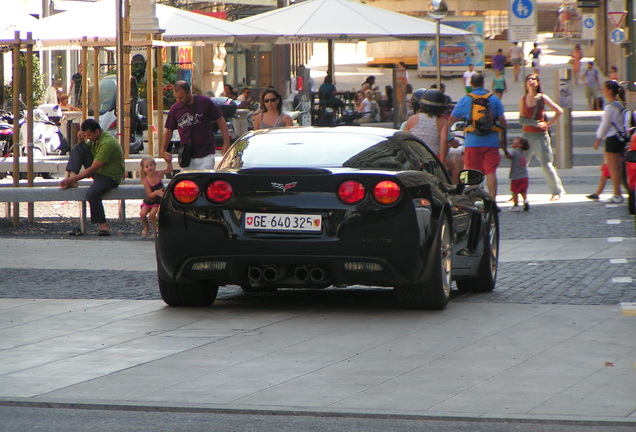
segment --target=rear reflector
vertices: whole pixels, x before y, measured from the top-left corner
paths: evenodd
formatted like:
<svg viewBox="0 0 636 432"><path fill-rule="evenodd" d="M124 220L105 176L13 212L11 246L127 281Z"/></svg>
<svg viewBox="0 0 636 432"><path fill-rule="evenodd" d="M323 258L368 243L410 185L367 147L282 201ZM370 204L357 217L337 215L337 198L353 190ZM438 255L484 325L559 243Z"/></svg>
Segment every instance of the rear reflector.
<svg viewBox="0 0 636 432"><path fill-rule="evenodd" d="M181 203L185 204L189 204L193 202L198 198L199 194L199 189L197 185L193 181L187 180L183 180L175 185L173 189L173 194L176 200Z"/></svg>

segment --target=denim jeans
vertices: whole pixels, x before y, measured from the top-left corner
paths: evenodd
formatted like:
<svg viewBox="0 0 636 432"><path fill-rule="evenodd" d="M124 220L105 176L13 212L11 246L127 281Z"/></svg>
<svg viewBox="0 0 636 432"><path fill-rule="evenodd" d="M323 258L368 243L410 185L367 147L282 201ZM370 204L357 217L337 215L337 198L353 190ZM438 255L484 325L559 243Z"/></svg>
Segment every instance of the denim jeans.
<svg viewBox="0 0 636 432"><path fill-rule="evenodd" d="M86 198L89 203L91 214L91 223L97 224L106 223L106 218L102 200L102 196L111 189L118 187L118 183L111 178L95 173L93 176L93 183L87 191ZM93 164L93 156L89 147L83 143L77 143L71 151L67 165L66 170L71 172L78 173L82 170L82 167L87 168Z"/></svg>

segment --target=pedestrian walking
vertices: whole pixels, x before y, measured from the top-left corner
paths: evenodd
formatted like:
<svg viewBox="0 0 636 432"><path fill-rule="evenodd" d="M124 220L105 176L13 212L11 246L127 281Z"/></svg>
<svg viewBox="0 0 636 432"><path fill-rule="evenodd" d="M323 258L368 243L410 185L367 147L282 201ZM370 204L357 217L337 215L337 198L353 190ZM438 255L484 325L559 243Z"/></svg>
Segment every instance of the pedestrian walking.
<svg viewBox="0 0 636 432"><path fill-rule="evenodd" d="M507 59L505 55L503 55L503 51L501 48L497 50L497 54L492 57L492 67L494 71L501 71L503 76L505 72L505 64Z"/></svg>
<svg viewBox="0 0 636 432"><path fill-rule="evenodd" d="M470 93L473 89L473 87L471 83L471 77L478 72L474 71L474 63L473 65L472 63L468 65L468 69L463 73L463 78L466 91L466 93Z"/></svg>
<svg viewBox="0 0 636 432"><path fill-rule="evenodd" d="M541 60L543 55L541 50L539 47L537 42L536 41L533 45L533 49L529 52L529 56L531 59L531 64L533 68L534 72L537 76L540 72L541 66Z"/></svg>
<svg viewBox="0 0 636 432"><path fill-rule="evenodd" d="M594 67L594 61L588 62L586 70L581 74L581 79L585 87L585 94L588 101L589 110L599 110L601 109L599 97L599 90L601 87L600 79L598 70Z"/></svg>
<svg viewBox="0 0 636 432"><path fill-rule="evenodd" d="M98 236L109 236L111 232L105 214L102 199L103 195L110 190L118 187L123 178L125 170L122 148L115 138L110 134L102 130L98 122L93 119L87 119L82 124L77 136L78 141L71 151L66 168L66 177L60 181L60 189L76 187L78 181L92 176L93 182L86 192L86 199L89 203L91 212L91 223L99 224Z"/></svg>
<svg viewBox="0 0 636 432"><path fill-rule="evenodd" d="M84 67L81 62L78 66L78 71L72 75L70 84L69 88L69 92L72 96L72 102L75 106L80 107L82 106L81 95L82 97L82 83L84 71Z"/></svg>
<svg viewBox="0 0 636 432"><path fill-rule="evenodd" d="M524 58L523 48L519 44L518 42L513 42L511 47L509 51L509 59L513 67L513 73L515 82L519 81L519 76L521 69L521 65Z"/></svg>
<svg viewBox="0 0 636 432"><path fill-rule="evenodd" d="M609 169L610 176L613 186L613 196L607 201L610 203L622 203L624 199L621 188L620 159L622 155L626 144L618 135L625 132L624 127L623 110L625 106L625 90L615 81L608 80L604 83L603 90L603 94L607 102L603 115L602 120L596 132L596 138L593 149L597 150L603 140L605 141L605 160Z"/></svg>
<svg viewBox="0 0 636 432"><path fill-rule="evenodd" d="M557 120L563 112L562 108L547 95L542 92L539 76L535 73L527 75L525 83L525 94L519 100L519 122L523 127L523 137L529 141L530 145L526 158L529 163L535 155L540 164L549 189L552 195L550 200L555 201L560 199L565 192L561 181L553 165L553 154L549 129ZM546 105L555 111L553 118L548 121L545 112Z"/></svg>
<svg viewBox="0 0 636 432"><path fill-rule="evenodd" d="M507 92L507 87L505 79L501 70L495 70L495 76L493 79L492 87L493 85L493 91L497 97L501 100L503 96L504 92Z"/></svg>
<svg viewBox="0 0 636 432"><path fill-rule="evenodd" d="M140 212L140 217L144 226L141 233L142 237L154 238L156 234L156 218L165 189L162 178L173 171L172 160L172 155L168 154L163 158L166 162L166 169L157 171L156 163L154 157L143 157L140 162L140 179L146 193L146 197L142 202Z"/></svg>
<svg viewBox="0 0 636 432"><path fill-rule="evenodd" d="M484 76L480 73L476 73L470 78L473 89L471 93L475 96L487 96L491 117L497 124L499 131L495 130L482 135L469 131L465 133L464 152L464 168L479 170L486 175L486 182L489 193L496 199L497 189L497 181L496 170L501 161L500 148L506 151L506 130L507 126L502 103L498 98L487 91L484 87ZM467 119L470 124L473 105L473 96L469 94L462 97L453 110L448 120L449 127L458 120Z"/></svg>
<svg viewBox="0 0 636 432"><path fill-rule="evenodd" d="M422 140L438 157L442 163L446 163L448 155L448 136L449 126L443 115L446 110L446 99L443 93L438 90L430 89L419 89L415 91L411 100L415 114L408 119L405 125L404 130L411 133Z"/></svg>
<svg viewBox="0 0 636 432"><path fill-rule="evenodd" d="M175 83L173 91L176 102L171 107L166 120L160 155L165 159L170 155L166 150L172 138L174 129L178 131L182 147L188 143L192 150L191 159L189 169L214 169L215 159L214 160L215 146L214 132L212 123L216 121L223 138L222 152L225 153L229 149L230 139L226 122L220 110L209 97L193 95L190 84L182 79Z"/></svg>
<svg viewBox="0 0 636 432"><path fill-rule="evenodd" d="M528 140L522 137L516 137L511 144L512 151L505 153L507 158L511 160L511 164L509 177L511 181L511 188L513 205L509 210L514 212L521 211L519 204L519 195L523 200L523 211L529 211L529 202L527 194L529 186L529 175L527 167L527 161L525 154L530 147Z"/></svg>

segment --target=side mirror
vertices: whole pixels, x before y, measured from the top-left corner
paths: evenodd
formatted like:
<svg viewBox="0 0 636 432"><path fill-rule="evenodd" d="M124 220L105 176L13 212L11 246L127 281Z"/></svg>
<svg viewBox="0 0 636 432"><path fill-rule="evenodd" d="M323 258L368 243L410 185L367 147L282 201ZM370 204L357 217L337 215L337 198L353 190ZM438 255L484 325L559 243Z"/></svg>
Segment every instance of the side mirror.
<svg viewBox="0 0 636 432"><path fill-rule="evenodd" d="M467 169L469 170L463 170L459 172L458 177L458 184L463 186L472 185L477 185L482 183L485 179L485 175L481 172L477 170Z"/></svg>
<svg viewBox="0 0 636 432"><path fill-rule="evenodd" d="M636 163L636 150L632 150L626 153L626 161L629 162Z"/></svg>

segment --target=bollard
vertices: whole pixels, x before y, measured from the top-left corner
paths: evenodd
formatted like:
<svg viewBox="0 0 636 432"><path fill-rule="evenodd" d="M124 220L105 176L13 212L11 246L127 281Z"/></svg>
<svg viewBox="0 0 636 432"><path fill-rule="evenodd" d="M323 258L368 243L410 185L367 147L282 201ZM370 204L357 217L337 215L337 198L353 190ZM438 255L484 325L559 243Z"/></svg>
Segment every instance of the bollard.
<svg viewBox="0 0 636 432"><path fill-rule="evenodd" d="M235 117L231 119L233 125L238 138L248 131L248 122L247 118L251 111L247 109L237 109Z"/></svg>
<svg viewBox="0 0 636 432"><path fill-rule="evenodd" d="M557 153L556 167L559 169L571 169L573 165L572 132L572 99L573 95L572 78L572 72L569 68L557 70L555 74L556 91L557 91L556 99L563 110L563 114L559 119L557 125L556 143Z"/></svg>

